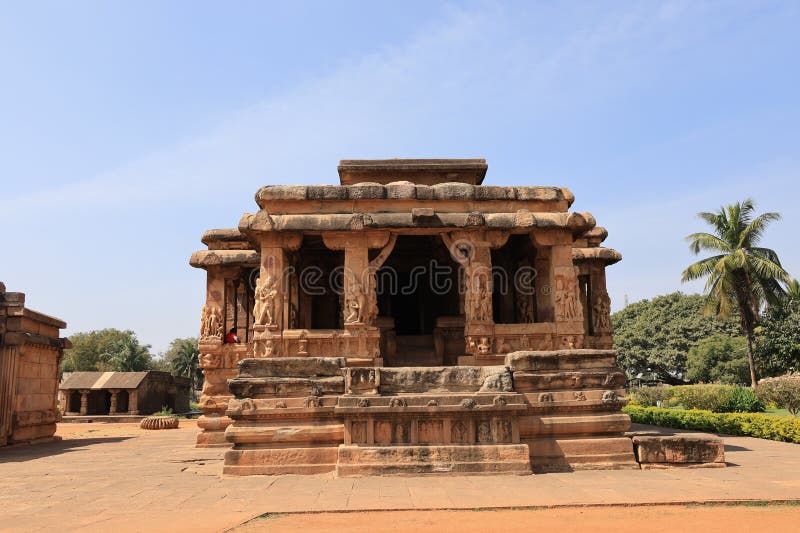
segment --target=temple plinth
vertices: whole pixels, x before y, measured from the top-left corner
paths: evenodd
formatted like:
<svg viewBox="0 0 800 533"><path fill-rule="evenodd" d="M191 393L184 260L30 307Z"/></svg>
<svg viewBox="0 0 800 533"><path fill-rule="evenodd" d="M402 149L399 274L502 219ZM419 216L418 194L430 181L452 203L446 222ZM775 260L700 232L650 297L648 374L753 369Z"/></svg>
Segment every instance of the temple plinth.
<svg viewBox="0 0 800 533"><path fill-rule="evenodd" d="M232 474L302 473L333 471L340 475L461 472L466 473L524 473L585 468L637 468L630 439L621 436L631 423L620 410L624 403L624 376L616 366L604 269L622 258L616 251L600 246L607 235L590 214L570 211L574 198L569 189L548 186L506 187L482 185L488 167L483 159L439 160L342 161L339 167L340 185L264 186L256 192L257 213L243 215L237 229L210 230L202 238L208 249L194 253L189 264L207 270L206 303L202 311L200 343L201 363L205 376L198 446L233 446L226 454L224 472ZM241 343L222 342L232 328Z"/></svg>

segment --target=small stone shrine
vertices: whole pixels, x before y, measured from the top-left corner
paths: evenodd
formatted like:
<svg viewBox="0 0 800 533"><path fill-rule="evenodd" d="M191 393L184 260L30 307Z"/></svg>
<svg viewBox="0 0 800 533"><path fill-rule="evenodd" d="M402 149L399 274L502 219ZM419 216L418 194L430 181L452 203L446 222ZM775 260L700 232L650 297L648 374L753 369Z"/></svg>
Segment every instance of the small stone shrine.
<svg viewBox="0 0 800 533"><path fill-rule="evenodd" d="M7 292L4 284L0 281L0 446L17 443L49 439L55 434L60 415L56 403L57 390L64 349L71 347L68 339L59 337L60 330L66 328L66 322L25 307L25 294L18 292Z"/></svg>
<svg viewBox="0 0 800 533"><path fill-rule="evenodd" d="M225 456L224 472L235 475L336 472L340 476L422 473L528 473L577 469L638 468L631 439L624 435L631 421L623 412L625 376L616 365L604 268L622 259L616 251L600 246L607 234L588 213L568 211L575 198L566 188L537 186L509 187L481 185L488 167L484 159L343 161L338 166L340 185L265 186L256 192L257 213L244 215L236 229L207 230L201 240L209 249L193 253L189 264L207 271L206 301L201 313L200 360L205 376L197 446L232 446ZM240 343L223 342L231 330Z"/></svg>

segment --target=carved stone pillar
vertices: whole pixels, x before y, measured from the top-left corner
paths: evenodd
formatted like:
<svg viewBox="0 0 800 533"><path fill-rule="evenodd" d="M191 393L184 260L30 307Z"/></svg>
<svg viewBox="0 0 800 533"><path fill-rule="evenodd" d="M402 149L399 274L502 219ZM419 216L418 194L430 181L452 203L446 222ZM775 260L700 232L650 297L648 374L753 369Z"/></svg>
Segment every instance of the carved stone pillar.
<svg viewBox="0 0 800 533"><path fill-rule="evenodd" d="M111 396L110 401L109 414L112 415L117 413L118 397L119 389L110 389Z"/></svg>
<svg viewBox="0 0 800 533"><path fill-rule="evenodd" d="M135 388L129 391L128 407L129 409L128 413L131 415L139 415L138 404L138 392Z"/></svg>
<svg viewBox="0 0 800 533"><path fill-rule="evenodd" d="M387 231L362 231L358 232L335 232L322 234L325 246L334 250L345 250L344 269L344 296L342 300L342 313L345 332L341 338L348 346L346 356L372 359L372 364L380 364L380 332L375 323L378 313L376 286L376 272L390 254L396 241L396 237ZM369 261L369 249L382 249L374 260Z"/></svg>
<svg viewBox="0 0 800 533"><path fill-rule="evenodd" d="M260 255L261 262L259 277L255 290L253 311L254 323L254 357L270 357L283 355L281 332L288 328L290 319L290 296L289 283L293 278L287 251L297 251L302 243L302 234L298 233L267 232L259 235Z"/></svg>
<svg viewBox="0 0 800 533"><path fill-rule="evenodd" d="M80 408L80 412L79 410L80 415L87 415L88 409L88 396L90 392L89 390L80 390L81 397Z"/></svg>
<svg viewBox="0 0 800 533"><path fill-rule="evenodd" d="M537 247L534 265L536 276L534 281L535 285L536 322L555 322L553 279L553 272L550 246L539 245L535 239L534 241Z"/></svg>
<svg viewBox="0 0 800 533"><path fill-rule="evenodd" d="M553 277L553 296L556 327L556 338L553 343L558 349L583 348L585 328L578 281L578 269L574 266L572 258L572 235L568 232L558 232L552 231L553 244L551 248L551 258Z"/></svg>
<svg viewBox="0 0 800 533"><path fill-rule="evenodd" d="M221 367L222 353L222 336L225 332L223 327L220 335L202 335L205 321L201 325L201 336L198 344L199 354L199 364L205 377L200 404L203 415L198 418L198 427L202 430L197 438L197 447L204 447L212 443L216 445L225 445L224 432L225 427L230 424L230 419L224 416L224 407L231 396L227 388L226 380L236 375L226 375ZM226 277L231 275L230 269L217 265L210 265L206 267L207 276L205 309L219 310L219 316L224 316ZM129 392L129 411L132 415L138 408L134 391ZM219 428L214 432L209 432L208 427Z"/></svg>
<svg viewBox="0 0 800 533"><path fill-rule="evenodd" d="M344 250L345 254L344 266L344 305L342 311L346 329L357 329L365 326L369 327L373 325L378 312L375 279L375 273L388 256L396 241L396 237L391 237L389 232L383 231L363 231L361 232L340 232L323 234L323 240L327 248L335 250ZM379 262L369 260L369 249L385 248L379 255Z"/></svg>
<svg viewBox="0 0 800 533"><path fill-rule="evenodd" d="M493 289L491 249L502 247L508 239L508 234L504 232L475 230L477 231L460 231L442 235L443 240L453 258L460 266L464 293L463 302L465 321L466 352L473 355L487 355L492 353L494 341L494 327L492 297Z"/></svg>
<svg viewBox="0 0 800 533"><path fill-rule="evenodd" d="M589 291L587 302L591 322L588 326L586 344L590 344L593 348L610 349L613 345L613 328L610 316L610 298L607 291L606 283L605 264L600 260L593 260L580 263L581 273L588 275L589 283Z"/></svg>

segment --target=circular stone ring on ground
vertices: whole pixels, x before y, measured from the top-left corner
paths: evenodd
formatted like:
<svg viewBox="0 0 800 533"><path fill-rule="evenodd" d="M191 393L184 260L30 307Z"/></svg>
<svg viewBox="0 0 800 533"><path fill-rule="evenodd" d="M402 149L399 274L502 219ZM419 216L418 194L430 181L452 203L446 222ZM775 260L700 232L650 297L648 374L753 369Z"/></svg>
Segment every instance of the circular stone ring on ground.
<svg viewBox="0 0 800 533"><path fill-rule="evenodd" d="M150 416L143 419L140 424L141 429L151 430L172 429L178 428L179 424L179 418L172 416Z"/></svg>

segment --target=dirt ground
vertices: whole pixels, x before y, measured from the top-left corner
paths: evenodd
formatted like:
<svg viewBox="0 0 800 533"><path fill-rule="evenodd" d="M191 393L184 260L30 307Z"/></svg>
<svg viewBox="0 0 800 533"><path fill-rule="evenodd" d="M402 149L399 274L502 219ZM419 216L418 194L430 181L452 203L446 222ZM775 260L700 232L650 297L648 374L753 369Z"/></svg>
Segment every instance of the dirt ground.
<svg viewBox="0 0 800 533"><path fill-rule="evenodd" d="M659 470L587 471L526 476L421 476L338 478L332 474L269 476L221 476L224 448L195 448L196 420L181 420L180 430L144 431L135 424L109 423L60 423L57 432L62 441L0 448L0 531L92 531L121 533L131 531L221 532L238 527L243 531L394 531L479 532L534 531L557 527L590 532L605 531L742 531L800 532L800 505L781 505L775 502L800 501L800 445L742 437L725 436L727 468ZM723 502L770 501L770 506L745 505L719 506Z"/></svg>
<svg viewBox="0 0 800 533"><path fill-rule="evenodd" d="M770 531L777 533L800 531L800 506L772 504L763 506L742 505L617 507L569 508L525 510L421 511L335 513L273 515L255 520L232 530L238 533L268 532L273 533L313 532L320 533L347 531L351 533L400 532L422 532L451 533L490 532L527 533L533 531L579 530L592 532L637 533L644 531L673 532L693 532L700 531L704 533L746 531L751 532Z"/></svg>

